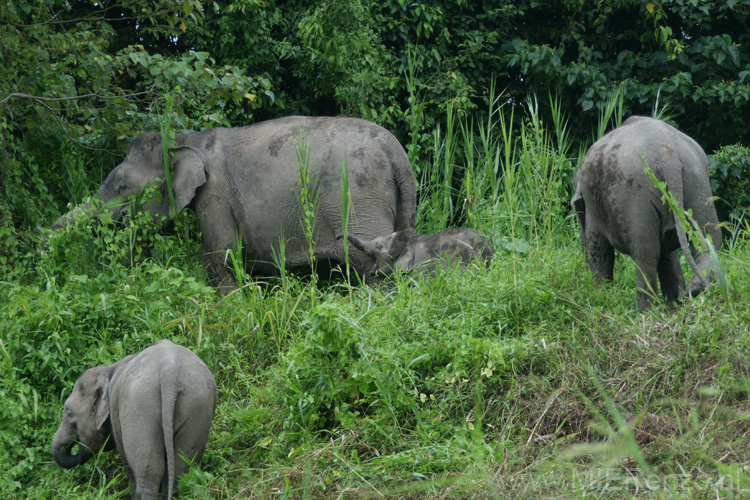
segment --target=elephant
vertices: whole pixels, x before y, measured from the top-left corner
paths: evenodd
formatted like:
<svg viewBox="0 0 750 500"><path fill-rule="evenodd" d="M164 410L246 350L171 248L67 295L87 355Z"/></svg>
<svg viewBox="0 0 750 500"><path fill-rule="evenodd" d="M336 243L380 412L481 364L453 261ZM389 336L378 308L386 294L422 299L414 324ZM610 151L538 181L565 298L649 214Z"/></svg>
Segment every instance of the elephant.
<svg viewBox="0 0 750 500"><path fill-rule="evenodd" d="M352 229L368 237L414 227L416 212L416 183L408 157L397 139L387 129L358 118L289 116L242 127L209 129L176 137L171 164L174 205L170 198L165 177L161 134L144 132L130 143L124 160L105 179L99 189L99 197L105 202L137 193L148 185L156 184L160 195L144 206L154 214L166 217L189 206L196 212L202 237L202 262L209 282L225 295L237 288L237 280L227 264L227 249L237 249L236 242L241 242L246 270L253 275L276 275L281 264L290 272L303 274L313 271L309 252L312 245L315 269L322 275L344 261L344 249L335 241L335 235L342 230L342 172L345 167L348 173L348 192ZM354 252L349 259L352 268L362 276L373 263L366 254ZM113 210L113 218L119 219L129 207L125 205ZM63 225L70 219L63 215L58 221Z"/></svg>
<svg viewBox="0 0 750 500"><path fill-rule="evenodd" d="M72 224L74 224L77 218L82 216L88 212L93 208L93 203L89 201L79 205L60 217L52 224L51 229L54 231L62 229Z"/></svg>
<svg viewBox="0 0 750 500"><path fill-rule="evenodd" d="M396 270L407 271L416 268L423 270L433 270L436 260L443 259L448 262L459 262L462 269L475 259L479 259L489 266L494 250L490 243L482 236L472 230L465 228L450 228L431 235L420 234L410 229L401 230L369 240L364 240L351 234L347 234L348 241L356 248L375 259L375 263L371 273L381 276L387 276ZM336 237L341 240L344 235L340 233Z"/></svg>
<svg viewBox="0 0 750 500"><path fill-rule="evenodd" d="M193 463L200 461L207 441L217 402L217 388L213 375L200 358L186 348L163 338L137 354L128 356L113 364L88 369L77 380L71 394L64 403L63 417L52 443L52 454L55 461L64 468L72 468L85 462L104 446L106 451L115 446L126 467L129 477L134 486L133 500L156 499L160 492L170 498L176 486L177 478L189 469L189 464L180 458L183 454L187 460ZM74 455L71 450L78 441L78 450Z"/></svg>
<svg viewBox="0 0 750 500"><path fill-rule="evenodd" d="M660 183L664 182L681 210L692 209L692 218L702 233L710 235L713 245L719 248L721 235L709 181L708 161L703 149L691 138L663 121L643 116L631 116L619 127L605 135L591 146L574 176L575 192L570 202L580 224L581 243L585 248L587 263L598 281L613 279L614 249L630 256L636 265L637 305L640 311L652 307L657 289L657 276L667 303L681 300L686 291L678 250L682 251L694 273L688 288L689 296L695 296L705 289L713 279L709 254L689 242L686 233L667 204L662 201L662 194L643 170L648 165Z"/></svg>

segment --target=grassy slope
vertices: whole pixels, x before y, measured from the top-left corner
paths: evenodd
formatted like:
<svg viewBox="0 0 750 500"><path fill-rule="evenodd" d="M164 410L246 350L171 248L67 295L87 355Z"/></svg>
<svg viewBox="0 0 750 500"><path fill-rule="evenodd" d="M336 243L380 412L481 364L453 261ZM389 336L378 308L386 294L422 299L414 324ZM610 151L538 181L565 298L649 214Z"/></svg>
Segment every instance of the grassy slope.
<svg viewBox="0 0 750 500"><path fill-rule="evenodd" d="M111 361L160 337L169 337L198 351L213 370L220 388L220 402L204 463L181 482L184 498L503 498L644 497L644 487L658 487L652 497L725 497L748 485L749 448L750 336L747 331L750 249L746 241L722 257L732 288L727 301L714 289L679 308L660 307L643 315L635 310L634 271L629 259L619 258L614 285L595 288L575 242L533 245L525 256L498 252L490 270L472 269L463 276L449 269L432 279L402 278L389 290L318 286L290 279L255 288L221 301L186 273L144 265L123 276L72 279L37 289L14 289L4 310L12 326L2 339L13 366L6 398L13 403L23 396L32 414L18 420L28 427L15 458L21 460L15 486L29 498L128 498L130 488L114 452L68 472L51 463L47 450L70 385L84 367ZM24 351L19 335L35 344ZM14 489L6 474L5 490Z"/></svg>
<svg viewBox="0 0 750 500"><path fill-rule="evenodd" d="M35 264L0 286L0 494L32 498L129 498L130 487L117 455L106 453L68 472L52 462L48 448L74 380L88 367L110 363L165 336L196 351L214 372L219 386L219 406L204 461L179 483L183 498L697 498L737 497L750 488L750 334L746 298L750 292L750 235L747 224L732 246L725 242L722 264L732 286L726 298L716 288L679 307L660 306L643 315L635 309L635 271L631 259L618 257L614 283L596 288L586 267L567 208L567 180L574 166L561 115L554 112L553 137L546 132L531 101L520 137L509 136L513 117L492 111L485 127L452 122L443 136L436 132L432 165L422 165L421 229L432 233L459 216L489 237L498 251L490 269L444 270L433 277L403 276L383 290L323 284L283 276L258 285L248 281L242 292L221 300L203 282L195 220L179 217L176 230L166 236L143 214L124 227L114 227L108 216L77 218L75 226L51 236L28 260ZM454 169L463 169L464 184L451 192Z"/></svg>

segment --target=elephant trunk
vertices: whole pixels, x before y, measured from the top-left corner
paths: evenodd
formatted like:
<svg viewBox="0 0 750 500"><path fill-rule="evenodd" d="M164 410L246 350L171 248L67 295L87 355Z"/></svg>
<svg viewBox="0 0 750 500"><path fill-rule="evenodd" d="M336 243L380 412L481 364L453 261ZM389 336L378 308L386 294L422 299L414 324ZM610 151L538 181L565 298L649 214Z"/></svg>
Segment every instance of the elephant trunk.
<svg viewBox="0 0 750 500"><path fill-rule="evenodd" d="M54 459L57 464L64 468L69 469L85 463L92 456L92 452L86 447L81 444L77 453L73 454L71 451L75 444L74 440L70 438L73 429L68 426L61 426L56 434L52 444L52 454Z"/></svg>
<svg viewBox="0 0 750 500"><path fill-rule="evenodd" d="M52 230L59 230L64 228L74 223L77 217L84 214L91 208L92 204L91 202L87 202L74 208L65 214L59 217L56 221L51 227Z"/></svg>
<svg viewBox="0 0 750 500"><path fill-rule="evenodd" d="M353 244L356 248L365 253L371 257L375 257L375 251L372 247L372 242L364 241L355 236L349 233L347 236L348 241Z"/></svg>

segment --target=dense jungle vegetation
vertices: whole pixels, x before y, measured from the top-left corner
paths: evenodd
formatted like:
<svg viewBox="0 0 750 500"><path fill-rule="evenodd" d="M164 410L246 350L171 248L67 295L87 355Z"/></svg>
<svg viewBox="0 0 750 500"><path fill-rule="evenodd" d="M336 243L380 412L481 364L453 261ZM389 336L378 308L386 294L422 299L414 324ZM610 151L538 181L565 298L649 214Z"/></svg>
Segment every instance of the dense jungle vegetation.
<svg viewBox="0 0 750 500"><path fill-rule="evenodd" d="M75 470L63 470L52 461L49 447L74 382L86 368L113 362L164 337L191 348L211 367L219 386L219 404L204 460L179 482L180 498L742 498L750 494L750 275L750 149L750 0L441 1L381 0L121 0L4 0L0 8L0 293L0 497L38 499L81 498L124 499L132 494L125 471L115 452L103 452ZM470 226L488 237L497 251L490 268L440 269L434 276L398 275L390 287L376 289L343 279L329 283L313 278L242 276L242 290L224 298L206 285L195 214L184 210L168 231L144 212L117 226L105 213L91 212L60 232L48 229L58 216L92 196L137 133L168 128L177 133L245 124L292 114L360 116L392 130L408 152L418 184L418 230L430 233L455 225ZM581 252L575 218L570 212L571 177L589 144L633 113L660 116L695 138L709 155L715 202L724 226L720 281L699 297L675 307L662 304L643 314L635 308L635 269L629 257L617 258L614 283L596 287Z"/></svg>

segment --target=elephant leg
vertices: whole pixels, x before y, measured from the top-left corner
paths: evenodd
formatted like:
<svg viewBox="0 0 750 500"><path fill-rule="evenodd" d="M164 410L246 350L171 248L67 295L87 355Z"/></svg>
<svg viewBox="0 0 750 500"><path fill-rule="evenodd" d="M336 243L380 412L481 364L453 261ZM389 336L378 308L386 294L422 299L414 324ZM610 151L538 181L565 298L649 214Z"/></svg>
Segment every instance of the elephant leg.
<svg viewBox="0 0 750 500"><path fill-rule="evenodd" d="M601 282L605 280L609 281L613 281L614 263L614 249L605 236L593 227L588 227L586 231L586 251L587 263L590 269L594 274L597 282Z"/></svg>
<svg viewBox="0 0 750 500"><path fill-rule="evenodd" d="M657 297L658 288L657 281L657 270L659 262L658 248L657 251L633 252L632 257L636 267L637 305L639 310L645 310L650 309Z"/></svg>
<svg viewBox="0 0 750 500"><path fill-rule="evenodd" d="M191 463L198 464L203 456L208 438L208 430L211 426L213 418L213 413L208 413L201 410L199 406L194 406L190 416L184 424L180 425L178 430L174 437L174 443L175 455L174 459L175 467L175 486L179 477L183 474L189 471ZM165 488L169 478L165 475L164 480Z"/></svg>
<svg viewBox="0 0 750 500"><path fill-rule="evenodd" d="M679 259L679 252L675 250L661 257L658 262L657 271L662 293L667 302L676 302L685 291L684 279Z"/></svg>
<svg viewBox="0 0 750 500"><path fill-rule="evenodd" d="M226 295L237 288L237 283L235 277L227 268L224 263L226 257L226 250L207 249L204 244L202 255L202 262L209 284L217 289L222 295Z"/></svg>
<svg viewBox="0 0 750 500"><path fill-rule="evenodd" d="M691 297L694 297L700 294L706 288L707 284L714 279L711 269L710 258L707 253L696 255L695 258L696 266L704 276L702 277L694 274L689 283L688 289Z"/></svg>
<svg viewBox="0 0 750 500"><path fill-rule="evenodd" d="M149 419L153 418L154 425L141 425L133 424L122 432L122 450L128 466L129 475L133 485L133 500L155 500L159 497L161 478L165 473L163 438L159 422L161 418L161 414L150 414Z"/></svg>
<svg viewBox="0 0 750 500"><path fill-rule="evenodd" d="M218 216L215 212L219 210L215 207L209 207L214 209L213 217L207 217L202 211L199 217L202 236L202 262L209 284L217 289L222 295L226 295L237 288L237 281L227 266L232 264L228 260L227 250L233 248L235 237L235 224L230 212L226 212L224 216ZM234 256L239 259L243 256Z"/></svg>
<svg viewBox="0 0 750 500"><path fill-rule="evenodd" d="M163 452L159 457L155 454L148 457L148 462L145 466L139 465L137 469L133 471L134 480L133 485L133 495L132 500L156 500L160 497L161 483L161 478L156 476L156 474L165 474Z"/></svg>

